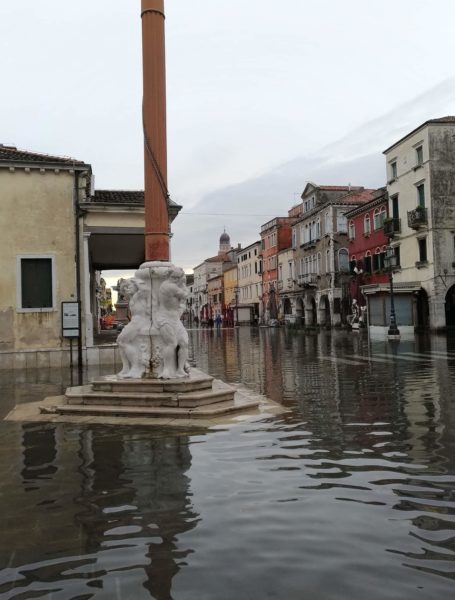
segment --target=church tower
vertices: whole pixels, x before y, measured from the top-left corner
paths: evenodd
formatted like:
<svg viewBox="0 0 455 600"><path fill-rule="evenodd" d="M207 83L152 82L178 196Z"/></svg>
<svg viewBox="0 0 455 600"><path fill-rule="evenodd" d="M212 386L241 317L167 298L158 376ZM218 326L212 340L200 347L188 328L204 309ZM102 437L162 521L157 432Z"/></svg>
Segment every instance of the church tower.
<svg viewBox="0 0 455 600"><path fill-rule="evenodd" d="M225 229L220 238L219 250L218 255L220 256L230 251L231 250L230 237L226 232Z"/></svg>

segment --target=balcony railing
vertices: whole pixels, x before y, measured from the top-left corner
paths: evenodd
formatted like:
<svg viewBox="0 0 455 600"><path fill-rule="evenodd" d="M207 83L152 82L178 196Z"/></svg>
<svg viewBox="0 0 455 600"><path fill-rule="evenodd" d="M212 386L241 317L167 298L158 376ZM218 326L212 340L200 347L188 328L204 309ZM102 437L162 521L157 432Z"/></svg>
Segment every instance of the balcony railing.
<svg viewBox="0 0 455 600"><path fill-rule="evenodd" d="M317 245L315 244L321 239L318 237L316 238L314 238L301 244L300 243L300 248L304 249L308 249L313 248Z"/></svg>
<svg viewBox="0 0 455 600"><path fill-rule="evenodd" d="M401 232L401 219L397 218L391 218L384 220L384 234L388 237L393 237Z"/></svg>
<svg viewBox="0 0 455 600"><path fill-rule="evenodd" d="M428 223L428 218L427 209L423 207L419 206L415 209L407 212L408 226L413 229L418 229L422 226L426 226Z"/></svg>
<svg viewBox="0 0 455 600"><path fill-rule="evenodd" d="M315 273L310 273L306 274L303 274L299 275L298 280L299 285L307 287L312 286L317 286L319 276Z"/></svg>

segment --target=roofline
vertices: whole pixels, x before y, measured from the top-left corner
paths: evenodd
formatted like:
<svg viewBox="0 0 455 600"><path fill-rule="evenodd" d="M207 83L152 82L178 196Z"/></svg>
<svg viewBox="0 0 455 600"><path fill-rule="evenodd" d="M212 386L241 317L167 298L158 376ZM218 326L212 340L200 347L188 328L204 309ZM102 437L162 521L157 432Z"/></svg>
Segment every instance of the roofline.
<svg viewBox="0 0 455 600"><path fill-rule="evenodd" d="M292 225L297 225L309 217L312 217L322 211L326 208L330 206L351 206L357 208L367 203L366 202L350 203L342 203L343 197L351 195L355 193L355 191L338 198L334 200L330 200L330 199L325 202L315 206L314 208L296 217L296 222ZM370 190L363 189L365 190L357 192L360 194Z"/></svg>
<svg viewBox="0 0 455 600"><path fill-rule="evenodd" d="M388 202L387 193L382 194L382 195L367 202L352 208L351 210L346 212L345 215L347 217L355 216L360 213L364 210L375 207L377 205L385 203L386 205Z"/></svg>
<svg viewBox="0 0 455 600"><path fill-rule="evenodd" d="M416 128L386 149L383 152L384 155L407 139L412 136L425 127L429 125L442 125L446 124L455 125L455 121L431 119L425 122Z"/></svg>
<svg viewBox="0 0 455 600"><path fill-rule="evenodd" d="M29 168L35 170L37 170L45 168L50 169L86 171L92 172L92 166L89 164L77 162L73 163L59 163L49 161L47 162L35 162L16 160L13 161L9 159L3 162L0 157L0 168Z"/></svg>
<svg viewBox="0 0 455 600"><path fill-rule="evenodd" d="M256 245L261 245L261 240L257 240L259 241L256 241L243 248L239 249L241 250L235 249L235 251L240 253L243 252Z"/></svg>

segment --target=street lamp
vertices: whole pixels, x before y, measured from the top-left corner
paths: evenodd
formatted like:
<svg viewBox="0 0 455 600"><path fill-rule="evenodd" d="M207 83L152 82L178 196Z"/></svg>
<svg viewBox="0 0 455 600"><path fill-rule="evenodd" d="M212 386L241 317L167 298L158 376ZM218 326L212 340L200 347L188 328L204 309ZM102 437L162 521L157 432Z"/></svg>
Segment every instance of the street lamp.
<svg viewBox="0 0 455 600"><path fill-rule="evenodd" d="M384 258L385 267L388 272L389 276L390 290L390 323L388 331L388 335L389 339L396 339L400 337L400 332L397 326L396 318L394 301L393 278L393 269L398 266L397 261L397 257L395 250L392 246L387 246L386 251L385 260Z"/></svg>
<svg viewBox="0 0 455 600"><path fill-rule="evenodd" d="M240 325L239 324L238 307L238 298L240 289L236 286L234 289L235 299L236 318L236 326Z"/></svg>

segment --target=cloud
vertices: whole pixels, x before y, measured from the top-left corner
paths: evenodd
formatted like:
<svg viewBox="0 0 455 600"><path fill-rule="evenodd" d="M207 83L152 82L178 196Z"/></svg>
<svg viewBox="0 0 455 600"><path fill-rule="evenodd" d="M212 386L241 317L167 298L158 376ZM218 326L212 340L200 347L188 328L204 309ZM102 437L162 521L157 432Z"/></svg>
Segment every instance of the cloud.
<svg viewBox="0 0 455 600"><path fill-rule="evenodd" d="M174 237L172 243L173 261L187 270L192 268L217 252L219 239L224 227L231 237L231 244L247 245L258 239L261 225L276 216L285 216L289 208L297 203L307 181L330 185L362 185L371 189L385 185L385 164L382 151L396 141L427 120L455 113L455 77L446 80L410 101L363 125L337 141L320 149L312 156L300 157L276 167L257 177L213 191L205 195L200 202L180 215L173 224ZM380 88L370 93L384 93Z"/></svg>

